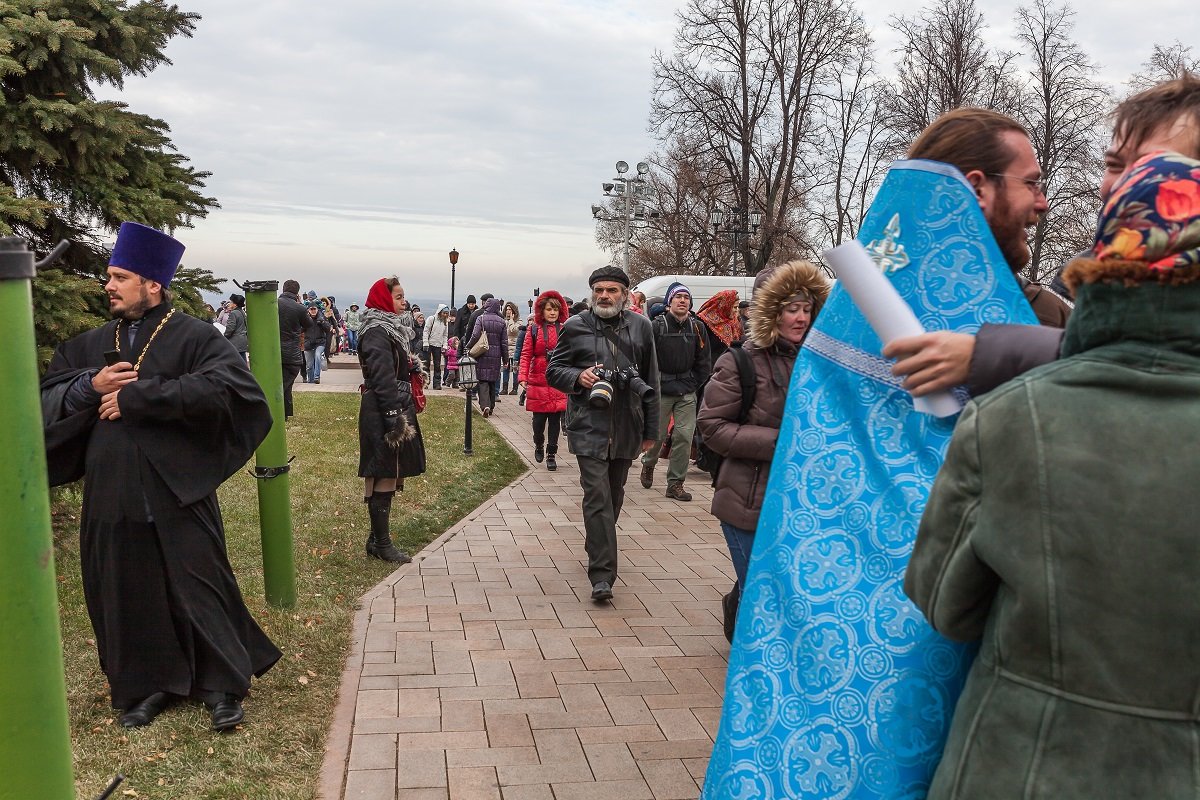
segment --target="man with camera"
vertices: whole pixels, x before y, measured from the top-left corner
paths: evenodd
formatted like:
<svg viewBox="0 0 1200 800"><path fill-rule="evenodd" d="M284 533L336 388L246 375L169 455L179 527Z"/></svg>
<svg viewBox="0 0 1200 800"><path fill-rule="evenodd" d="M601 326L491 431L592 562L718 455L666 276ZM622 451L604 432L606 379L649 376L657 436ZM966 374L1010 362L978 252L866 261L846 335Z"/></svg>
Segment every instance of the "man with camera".
<svg viewBox="0 0 1200 800"><path fill-rule="evenodd" d="M569 451L576 455L580 471L591 598L598 602L612 599L618 560L616 525L624 499L624 487L633 459L653 446L658 436L658 367L651 324L646 318L629 310L629 276L619 268L608 266L595 270L588 279L593 293L591 308L567 320L547 367L547 383L568 395L566 431Z"/></svg>
<svg viewBox="0 0 1200 800"><path fill-rule="evenodd" d="M705 327L691 315L692 301L689 289L680 282L670 284L665 297L667 311L653 320L652 327L660 372L659 441L642 456L641 486L648 489L652 487L654 470L659 458L658 447L667 436L668 423L673 417L674 423L665 496L678 501L690 501L692 496L684 487L697 415L697 392L708 380L712 369Z"/></svg>

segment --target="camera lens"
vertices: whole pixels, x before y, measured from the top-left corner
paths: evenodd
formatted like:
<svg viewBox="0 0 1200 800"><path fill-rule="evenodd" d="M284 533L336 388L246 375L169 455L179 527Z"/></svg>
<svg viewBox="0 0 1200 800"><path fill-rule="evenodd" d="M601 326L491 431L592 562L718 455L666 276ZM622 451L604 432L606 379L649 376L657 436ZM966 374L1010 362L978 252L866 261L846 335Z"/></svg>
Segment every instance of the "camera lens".
<svg viewBox="0 0 1200 800"><path fill-rule="evenodd" d="M589 395L588 402L591 407L601 409L608 408L611 403L614 391L613 385L606 380L599 380L593 386Z"/></svg>

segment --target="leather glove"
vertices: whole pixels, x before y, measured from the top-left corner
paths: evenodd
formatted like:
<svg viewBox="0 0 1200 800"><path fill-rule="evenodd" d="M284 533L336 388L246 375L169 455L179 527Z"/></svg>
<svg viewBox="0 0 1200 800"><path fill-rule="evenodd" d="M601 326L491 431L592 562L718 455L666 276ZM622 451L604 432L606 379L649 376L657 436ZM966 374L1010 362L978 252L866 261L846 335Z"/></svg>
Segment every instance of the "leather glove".
<svg viewBox="0 0 1200 800"><path fill-rule="evenodd" d="M385 440L390 436L394 436L399 426L399 416L396 410L385 411L382 417L385 436Z"/></svg>

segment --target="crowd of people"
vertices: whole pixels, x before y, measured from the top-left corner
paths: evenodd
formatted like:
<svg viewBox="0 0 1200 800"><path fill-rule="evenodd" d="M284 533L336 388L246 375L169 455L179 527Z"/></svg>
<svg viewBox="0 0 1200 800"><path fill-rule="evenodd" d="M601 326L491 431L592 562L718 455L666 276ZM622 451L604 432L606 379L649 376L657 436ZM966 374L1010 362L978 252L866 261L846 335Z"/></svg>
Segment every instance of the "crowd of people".
<svg viewBox="0 0 1200 800"><path fill-rule="evenodd" d="M892 341L882 352L913 396L964 385L970 395L927 503L904 580L905 591L935 629L954 639L981 640L929 797L1185 797L1194 792L1196 619L1189 612L1199 549L1191 527L1200 507L1183 477L1198 466L1195 434L1200 423L1200 80L1187 76L1135 95L1117 108L1094 245L1064 268L1060 292L1020 281L1042 327L986 324L976 333L941 332ZM713 514L721 523L736 580L724 603L726 637L735 638L739 610L795 365L832 288L825 270L802 260L762 270L749 299L724 290L696 308L687 285L675 282L660 299L633 292L626 272L608 265L589 275L590 298L576 304L556 290L540 291L528 316L489 293L426 316L408 303L398 277L375 280L361 311L285 281L278 302L286 414L296 377L317 383L328 352L354 353L362 369L359 472L370 523L366 555L398 564L411 560L390 539L395 493L427 467L416 384L453 391L463 359L474 359L480 413L488 418L504 396L519 395L531 422L535 462L555 471L563 434L579 470L591 600L611 601L620 575L616 529L633 460L640 459L642 488L653 488L658 460L668 460L665 497L690 502L686 479L695 454L712 453ZM162 232L125 222L113 251L106 288L115 320L59 346L42 387L51 482L86 479L81 534L83 579L102 663L124 726L140 727L181 697L203 699L217 731L238 725L248 684L281 656L247 611L225 554L216 489L260 443L272 423L266 401L246 366L244 298L233 294L207 325L174 311L168 287L184 247ZM1048 210L1040 166L1023 125L997 112L961 108L936 120L911 146L907 156L951 165L973 192L995 243L1015 275L1030 259L1024 232Z"/></svg>

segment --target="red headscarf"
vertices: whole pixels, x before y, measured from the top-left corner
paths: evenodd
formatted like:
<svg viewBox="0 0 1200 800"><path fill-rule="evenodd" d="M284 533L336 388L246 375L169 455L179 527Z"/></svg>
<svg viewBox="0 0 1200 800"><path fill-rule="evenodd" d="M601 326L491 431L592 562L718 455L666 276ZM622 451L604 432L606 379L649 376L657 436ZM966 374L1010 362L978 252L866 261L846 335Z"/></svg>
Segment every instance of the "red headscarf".
<svg viewBox="0 0 1200 800"><path fill-rule="evenodd" d="M717 337L728 347L733 340L742 338L742 327L737 312L738 295L734 289L720 291L704 303L696 314Z"/></svg>
<svg viewBox="0 0 1200 800"><path fill-rule="evenodd" d="M387 285L386 279L379 279L372 285L365 302L365 306L392 314L396 313L393 296L391 290Z"/></svg>

